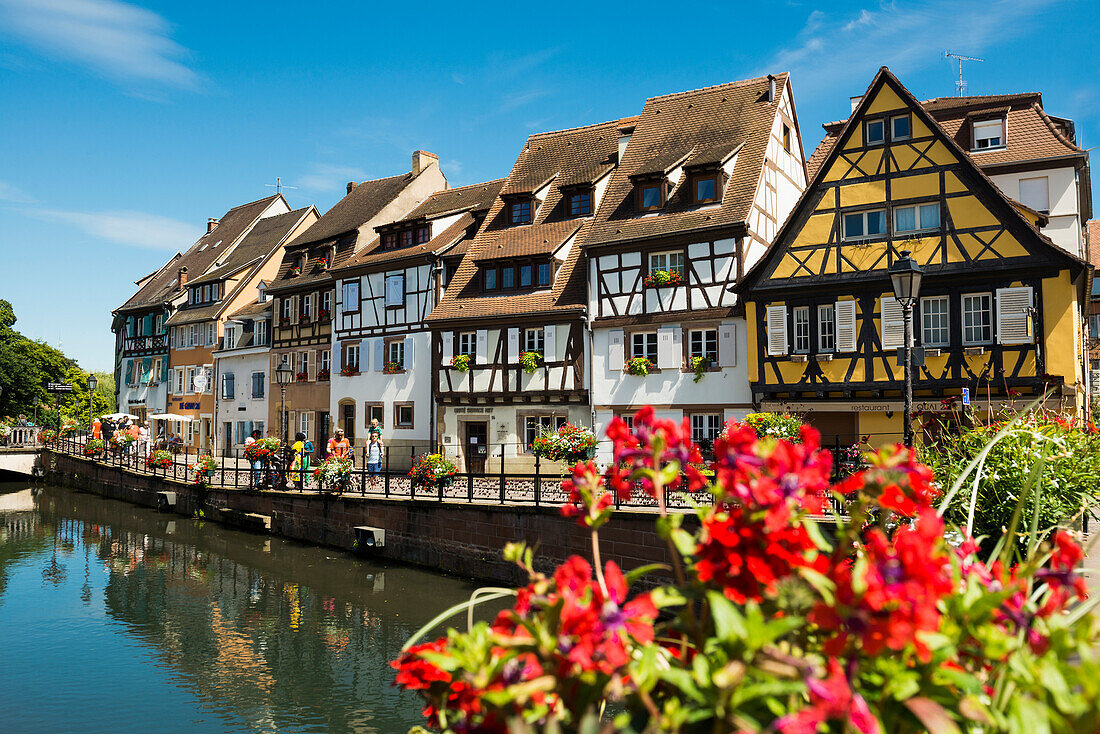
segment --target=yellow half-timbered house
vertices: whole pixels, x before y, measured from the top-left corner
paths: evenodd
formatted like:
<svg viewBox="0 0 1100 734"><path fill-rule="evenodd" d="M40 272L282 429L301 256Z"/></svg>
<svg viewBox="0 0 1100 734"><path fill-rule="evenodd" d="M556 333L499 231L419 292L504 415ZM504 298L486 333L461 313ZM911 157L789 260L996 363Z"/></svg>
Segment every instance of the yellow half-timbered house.
<svg viewBox="0 0 1100 734"><path fill-rule="evenodd" d="M1023 407L1050 388L1054 391L1047 404L1074 415L1086 404L1082 359L1082 306L1085 302L1086 263L1056 246L1041 231L1047 217L1006 197L887 68L883 67L863 96L769 251L737 286L746 308L751 392L759 409L796 411L818 426L829 442L853 443L862 435L880 443L901 440L903 373L898 352L904 341L903 311L893 295L887 268L907 250L926 273L913 314L913 343L924 362L914 372L915 411L927 415L953 406L967 387L976 418L1006 407Z"/></svg>

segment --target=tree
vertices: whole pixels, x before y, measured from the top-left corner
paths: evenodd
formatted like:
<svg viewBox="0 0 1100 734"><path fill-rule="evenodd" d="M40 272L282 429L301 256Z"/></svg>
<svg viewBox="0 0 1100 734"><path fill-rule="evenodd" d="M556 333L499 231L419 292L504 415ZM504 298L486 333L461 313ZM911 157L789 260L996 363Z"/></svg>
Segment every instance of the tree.
<svg viewBox="0 0 1100 734"><path fill-rule="evenodd" d="M14 310L8 301L0 299L0 399L0 418L33 413L35 397L45 407L52 404L51 396L46 392L46 383L63 381L71 369L78 369L76 362L60 351L41 341L28 338L13 328L16 321Z"/></svg>

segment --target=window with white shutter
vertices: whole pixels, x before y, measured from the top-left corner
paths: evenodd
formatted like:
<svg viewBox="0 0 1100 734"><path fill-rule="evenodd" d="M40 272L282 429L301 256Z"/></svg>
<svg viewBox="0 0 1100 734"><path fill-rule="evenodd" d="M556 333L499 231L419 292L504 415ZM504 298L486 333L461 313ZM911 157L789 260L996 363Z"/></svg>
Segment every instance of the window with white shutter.
<svg viewBox="0 0 1100 734"><path fill-rule="evenodd" d="M520 357L520 330L517 328L509 328L507 334L507 355L509 364L513 364L518 362Z"/></svg>
<svg viewBox="0 0 1100 734"><path fill-rule="evenodd" d="M856 310L856 301L852 300L836 301L835 306L836 330L836 351L842 353L850 353L856 351L857 343Z"/></svg>
<svg viewBox="0 0 1100 734"><path fill-rule="evenodd" d="M383 371L386 357L385 352L385 344L382 338L377 338L373 340L373 350L374 370L379 372Z"/></svg>
<svg viewBox="0 0 1100 734"><path fill-rule="evenodd" d="M399 307L404 305L404 275L394 275L386 277L385 282L385 305L388 307Z"/></svg>
<svg viewBox="0 0 1100 734"><path fill-rule="evenodd" d="M625 363L625 350L624 346L625 334L624 330L611 330L608 334L608 363L609 369L616 371L623 370Z"/></svg>
<svg viewBox="0 0 1100 734"><path fill-rule="evenodd" d="M454 356L454 332L445 331L440 333L440 337L442 356L442 366L450 366Z"/></svg>
<svg viewBox="0 0 1100 734"><path fill-rule="evenodd" d="M556 332L556 325L548 325L543 328L543 352L544 362L553 362L558 360L556 352L557 345Z"/></svg>
<svg viewBox="0 0 1100 734"><path fill-rule="evenodd" d="M904 345L904 319L902 307L894 297L883 297L880 302L880 331L883 350L895 349Z"/></svg>
<svg viewBox="0 0 1100 734"><path fill-rule="evenodd" d="M785 356L788 351L787 326L787 309L785 305L766 306L767 351L769 356Z"/></svg>
<svg viewBox="0 0 1100 734"><path fill-rule="evenodd" d="M360 300L359 291L359 280L343 281L341 292L341 309L343 313L354 313L359 311Z"/></svg>
<svg viewBox="0 0 1100 734"><path fill-rule="evenodd" d="M487 343L487 330L478 330L476 333L476 350L475 361L479 364L487 364L487 354L488 350Z"/></svg>
<svg viewBox="0 0 1100 734"><path fill-rule="evenodd" d="M677 326L661 326L658 331L658 355L657 366L661 369L680 369L683 363L682 342L682 329Z"/></svg>
<svg viewBox="0 0 1100 734"><path fill-rule="evenodd" d="M729 324L721 324L718 329L718 348L717 353L719 367L735 367L737 358L736 345L736 324L731 323Z"/></svg>
<svg viewBox="0 0 1100 734"><path fill-rule="evenodd" d="M414 348L415 344L413 336L407 336L404 341L404 356L403 365L405 370L411 370L414 365Z"/></svg>
<svg viewBox="0 0 1100 734"><path fill-rule="evenodd" d="M998 342L1002 344L1021 344L1033 342L1034 338L1031 323L1031 310L1033 303L1033 292L1031 287L1013 287L996 289L997 331Z"/></svg>

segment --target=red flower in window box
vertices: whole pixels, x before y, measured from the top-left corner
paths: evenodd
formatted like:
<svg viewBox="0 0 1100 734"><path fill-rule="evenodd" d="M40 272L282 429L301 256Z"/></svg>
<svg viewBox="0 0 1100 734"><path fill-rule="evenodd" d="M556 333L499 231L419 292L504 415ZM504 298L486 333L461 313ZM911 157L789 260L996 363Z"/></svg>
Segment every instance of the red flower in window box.
<svg viewBox="0 0 1100 734"><path fill-rule="evenodd" d="M327 369L321 369L316 376L319 381L328 381L330 378L330 371Z"/></svg>
<svg viewBox="0 0 1100 734"><path fill-rule="evenodd" d="M644 282L646 287L653 288L676 286L682 284L683 278L678 272L663 270L654 270L646 277Z"/></svg>
<svg viewBox="0 0 1100 734"><path fill-rule="evenodd" d="M349 365L345 365L341 370L340 374L344 376L352 376L357 374L358 370L357 366Z"/></svg>
<svg viewBox="0 0 1100 734"><path fill-rule="evenodd" d="M384 374L396 374L404 372L403 364L391 361L385 363L383 370Z"/></svg>
<svg viewBox="0 0 1100 734"><path fill-rule="evenodd" d="M311 315L303 313L299 315L299 323L309 323L311 320Z"/></svg>
<svg viewBox="0 0 1100 734"><path fill-rule="evenodd" d="M318 261L318 266L322 269L328 269L330 266L330 261L328 257L323 257Z"/></svg>
<svg viewBox="0 0 1100 734"><path fill-rule="evenodd" d="M329 321L330 317L330 311L327 309L321 309L318 314L318 322L325 322Z"/></svg>
<svg viewBox="0 0 1100 734"><path fill-rule="evenodd" d="M308 381L308 373L305 371L300 371L296 373L296 381Z"/></svg>
<svg viewBox="0 0 1100 734"><path fill-rule="evenodd" d="M279 320L279 326L284 327L291 325L291 321L290 317L283 316Z"/></svg>

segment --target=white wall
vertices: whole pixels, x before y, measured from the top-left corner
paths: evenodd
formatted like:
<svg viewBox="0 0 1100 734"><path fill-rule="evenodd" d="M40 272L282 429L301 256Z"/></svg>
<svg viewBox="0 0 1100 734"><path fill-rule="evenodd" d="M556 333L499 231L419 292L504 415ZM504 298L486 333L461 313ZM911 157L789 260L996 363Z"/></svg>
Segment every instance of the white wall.
<svg viewBox="0 0 1100 734"><path fill-rule="evenodd" d="M990 177L1001 191L1014 200L1020 201L1020 180L1045 176L1048 180L1048 193L1050 209L1050 222L1041 231L1060 247L1078 256L1082 256L1082 224L1080 220L1078 189L1078 184L1074 168L1069 166L1024 172L994 175Z"/></svg>
<svg viewBox="0 0 1100 734"><path fill-rule="evenodd" d="M270 350L262 349L236 354L229 353L217 356L217 366L214 393L217 402L216 421L217 442L214 448L216 453L220 453L225 447L224 422L235 423L239 421L264 422L266 432L271 427L267 426L268 418L268 402L271 397ZM264 398L252 398L252 372L263 372L265 376ZM222 389L222 374L234 373L234 396L230 399L223 398ZM233 443L234 448L244 445ZM235 437L231 432L230 441Z"/></svg>

